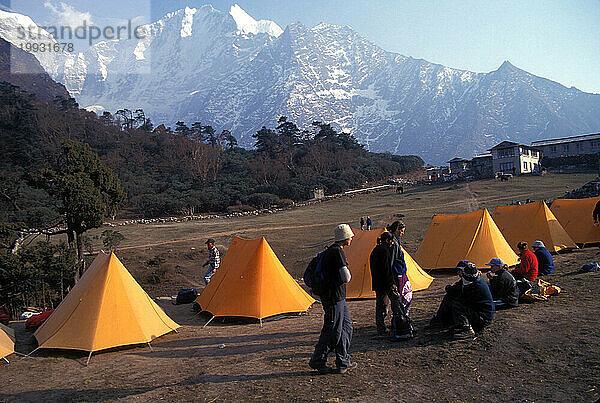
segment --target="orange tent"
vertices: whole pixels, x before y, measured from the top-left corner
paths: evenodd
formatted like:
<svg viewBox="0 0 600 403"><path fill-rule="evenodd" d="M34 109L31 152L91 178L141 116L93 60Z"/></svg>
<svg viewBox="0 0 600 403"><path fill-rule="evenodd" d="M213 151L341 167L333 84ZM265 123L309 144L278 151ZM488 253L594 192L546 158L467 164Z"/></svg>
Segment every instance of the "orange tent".
<svg viewBox="0 0 600 403"><path fill-rule="evenodd" d="M370 267L370 255L376 244L378 237L382 234L383 230L375 230L365 231L353 229L355 235L349 247L346 248L345 252L351 274L351 280L347 286L347 298L351 299L356 298L375 298L375 293L372 289L372 283ZM422 269L406 251L402 248L407 268L407 272L413 291L427 289L434 279L422 270Z"/></svg>
<svg viewBox="0 0 600 403"><path fill-rule="evenodd" d="M600 197L594 197L583 199L555 199L551 207L552 212L566 231L577 244L584 244L600 243L600 227L593 226L593 219L592 214L596 204L600 199Z"/></svg>
<svg viewBox="0 0 600 403"><path fill-rule="evenodd" d="M147 343L160 336L175 330L180 326L169 318L155 302L150 298L113 253L107 254L101 252L86 271L78 282L48 319L34 333L40 348L53 348L82 350L92 352L119 346Z"/></svg>
<svg viewBox="0 0 600 403"><path fill-rule="evenodd" d="M564 249L572 249L577 248L575 243L564 229L550 210L544 201L540 201L521 205L498 206L494 212L493 219L513 250L518 251L517 243L521 241L526 241L530 245L536 240L541 240L550 252L558 252Z"/></svg>
<svg viewBox="0 0 600 403"><path fill-rule="evenodd" d="M235 237L222 260L219 268L210 281L196 300L203 310L211 313L213 317L220 316L232 316L256 318L260 320L267 317L285 313L306 311L315 301L310 295L305 292L286 270L263 236L258 239L246 239Z"/></svg>
<svg viewBox="0 0 600 403"><path fill-rule="evenodd" d="M0 324L0 359L5 360L3 361L9 362L5 357L9 356L10 354L14 353L14 331L10 328Z"/></svg>
<svg viewBox="0 0 600 403"><path fill-rule="evenodd" d="M519 259L505 239L487 210L483 209L471 213L450 215L434 215L427 233L416 254L416 260L424 268L431 269L454 268L460 260L468 260L472 262L478 267L483 268L493 257L500 257L507 265L516 265Z"/></svg>

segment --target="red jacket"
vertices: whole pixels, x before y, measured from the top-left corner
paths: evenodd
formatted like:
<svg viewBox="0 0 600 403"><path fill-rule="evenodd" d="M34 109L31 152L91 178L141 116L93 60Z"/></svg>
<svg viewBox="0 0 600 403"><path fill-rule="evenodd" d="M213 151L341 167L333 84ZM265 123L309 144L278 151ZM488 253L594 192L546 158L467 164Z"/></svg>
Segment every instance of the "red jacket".
<svg viewBox="0 0 600 403"><path fill-rule="evenodd" d="M520 259L521 263L514 269L513 273L521 274L525 278L531 281L535 281L538 275L538 261L536 255L528 249L521 253Z"/></svg>

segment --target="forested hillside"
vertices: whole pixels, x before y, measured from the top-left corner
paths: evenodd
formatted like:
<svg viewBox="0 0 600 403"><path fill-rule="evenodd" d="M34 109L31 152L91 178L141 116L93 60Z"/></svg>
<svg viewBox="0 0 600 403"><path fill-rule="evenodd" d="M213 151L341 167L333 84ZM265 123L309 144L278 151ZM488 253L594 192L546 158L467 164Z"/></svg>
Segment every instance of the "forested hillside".
<svg viewBox="0 0 600 403"><path fill-rule="evenodd" d="M2 150L0 165L2 190L0 222L22 222L28 226L46 225L57 214L44 193L31 187L28 177L41 168L56 166L60 141L67 139L87 143L106 165L118 175L127 197L118 214L145 217L260 207L276 204L282 199L297 201L307 199L313 186L323 186L326 193L335 193L375 180L421 168L424 162L419 157L369 153L351 135L335 132L328 123L315 122L309 130L301 130L282 116L273 128L260 128L255 135L256 150L238 148L234 137L226 130L218 133L208 124L197 122L189 126L180 121L174 129L160 125L155 128L142 111L121 110L113 115L107 112L101 117L78 108L74 100L56 97L53 102L44 101L7 83L0 85L0 146Z"/></svg>

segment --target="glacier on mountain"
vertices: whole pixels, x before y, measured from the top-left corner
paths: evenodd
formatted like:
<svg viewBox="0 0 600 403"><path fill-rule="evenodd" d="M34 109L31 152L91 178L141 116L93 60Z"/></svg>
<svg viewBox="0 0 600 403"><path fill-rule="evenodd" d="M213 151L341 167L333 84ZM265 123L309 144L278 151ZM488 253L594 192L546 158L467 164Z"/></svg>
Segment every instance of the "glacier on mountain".
<svg viewBox="0 0 600 403"><path fill-rule="evenodd" d="M101 42L78 54L57 54L41 63L53 78L63 83L80 104L94 110L143 109L153 122L171 124L179 120L209 124L219 129L230 129L244 147L253 144L252 134L264 125L273 126L279 116L284 115L304 129L314 121L331 122L336 128L350 132L371 151L421 155L428 162L441 163L455 156L471 157L504 140L523 142L600 130L600 95L588 94L530 74L506 62L488 74L456 69L385 51L363 38L350 27L323 23L311 28L294 22L283 30L272 20L255 20L236 4L226 13L205 5L172 12L155 22L144 26L145 38ZM24 24L34 23L30 18L0 11L0 36L9 41L15 40L13 30Z"/></svg>

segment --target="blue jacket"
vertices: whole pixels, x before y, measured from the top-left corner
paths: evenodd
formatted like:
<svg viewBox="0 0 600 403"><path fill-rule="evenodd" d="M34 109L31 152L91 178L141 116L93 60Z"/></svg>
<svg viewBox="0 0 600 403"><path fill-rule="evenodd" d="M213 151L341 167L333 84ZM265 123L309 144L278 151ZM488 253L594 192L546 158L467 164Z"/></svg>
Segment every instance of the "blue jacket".
<svg viewBox="0 0 600 403"><path fill-rule="evenodd" d="M491 293L487 283L480 275L473 283L463 287L462 294L462 299L466 306L477 311L482 318L488 321L492 321L495 313L495 307Z"/></svg>
<svg viewBox="0 0 600 403"><path fill-rule="evenodd" d="M554 269L554 265L553 258L549 251L545 248L540 248L535 251L535 254L538 260L538 275L548 275L553 273Z"/></svg>

